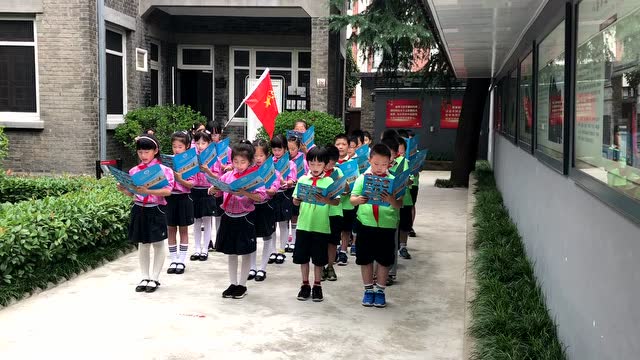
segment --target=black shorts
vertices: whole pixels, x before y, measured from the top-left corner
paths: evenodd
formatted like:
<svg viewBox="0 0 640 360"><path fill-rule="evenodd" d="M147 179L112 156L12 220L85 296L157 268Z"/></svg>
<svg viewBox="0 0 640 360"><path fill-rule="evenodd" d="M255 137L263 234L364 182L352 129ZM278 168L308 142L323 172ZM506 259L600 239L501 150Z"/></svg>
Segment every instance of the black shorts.
<svg viewBox="0 0 640 360"><path fill-rule="evenodd" d="M130 241L135 244L140 243L152 243L162 241L167 238L167 221L164 206L157 206L145 207L138 205L133 205L130 214L130 222L128 228L128 236Z"/></svg>
<svg viewBox="0 0 640 360"><path fill-rule="evenodd" d="M328 239L330 235L322 233L297 230L296 235L296 242L293 255L293 262L296 264L307 264L311 260L314 265L319 266L324 266L328 264Z"/></svg>
<svg viewBox="0 0 640 360"><path fill-rule="evenodd" d="M193 202L189 194L185 193L181 194L173 194L165 198L167 202L167 207L166 214L168 226L174 227L177 226L189 226L194 224L194 211Z"/></svg>
<svg viewBox="0 0 640 360"><path fill-rule="evenodd" d="M329 244L338 245L340 245L343 220L343 216L331 216L329 217L330 223L331 233L330 237L328 241Z"/></svg>
<svg viewBox="0 0 640 360"><path fill-rule="evenodd" d="M410 193L412 200L412 201L414 205L415 206L417 199L418 194L419 186L415 186L410 188Z"/></svg>
<svg viewBox="0 0 640 360"><path fill-rule="evenodd" d="M348 232L352 232L354 227L356 216L357 209L352 209L350 210L343 210L343 216L342 231Z"/></svg>
<svg viewBox="0 0 640 360"><path fill-rule="evenodd" d="M414 206L403 206L400 210L400 215L399 230L405 232L410 232L413 226L412 213L412 207Z"/></svg>
<svg viewBox="0 0 640 360"><path fill-rule="evenodd" d="M394 264L395 258L395 252L396 230L394 229L371 227L360 224L358 236L356 258L356 264L361 265L367 265L376 262L380 265L388 267Z"/></svg>
<svg viewBox="0 0 640 360"><path fill-rule="evenodd" d="M215 247L216 251L229 255L243 255L250 254L256 251L255 220L255 214L252 212L245 216L239 217L231 217L225 213L222 217L221 222L217 232Z"/></svg>

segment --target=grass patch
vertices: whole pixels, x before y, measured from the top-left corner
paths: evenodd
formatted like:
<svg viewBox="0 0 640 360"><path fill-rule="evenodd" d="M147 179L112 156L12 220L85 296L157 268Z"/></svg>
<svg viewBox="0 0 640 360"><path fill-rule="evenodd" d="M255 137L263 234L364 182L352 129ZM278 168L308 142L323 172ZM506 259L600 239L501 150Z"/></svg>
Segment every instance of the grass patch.
<svg viewBox="0 0 640 360"><path fill-rule="evenodd" d="M517 228L510 219L507 209L503 206L502 197L496 186L492 171L486 162L478 164L475 173L477 180L476 204L474 209L476 234L475 246L476 254L473 264L477 280L476 295L471 304L472 319L469 331L476 340L476 346L472 355L472 359L493 360L533 359L560 360L566 358L564 348L558 339L556 326L549 316L540 287L537 285L532 266L528 260Z"/></svg>
<svg viewBox="0 0 640 360"><path fill-rule="evenodd" d="M82 271L87 271L102 265L104 261L113 261L123 252L129 251L133 249L133 245L129 242L125 240L121 242L113 242L94 248L81 251L76 254L75 258L69 258L59 262L37 267L29 278L21 278L11 283L0 286L0 306L6 306L14 299L19 300L38 289L46 289L49 283L55 284L68 279Z"/></svg>
<svg viewBox="0 0 640 360"><path fill-rule="evenodd" d="M435 182L435 187L442 188L453 188L454 186L453 182L449 179L437 179Z"/></svg>

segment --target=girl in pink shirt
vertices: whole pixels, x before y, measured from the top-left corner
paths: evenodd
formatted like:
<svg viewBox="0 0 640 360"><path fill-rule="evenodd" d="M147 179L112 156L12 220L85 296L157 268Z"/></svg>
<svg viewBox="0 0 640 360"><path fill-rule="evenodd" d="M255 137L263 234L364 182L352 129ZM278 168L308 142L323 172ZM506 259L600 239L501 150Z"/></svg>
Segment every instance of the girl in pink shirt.
<svg viewBox="0 0 640 360"><path fill-rule="evenodd" d="M205 176L207 175L218 178L217 174L213 173L212 169L215 162L213 162L211 168L204 165L200 165L200 172L196 174L194 181L194 186L191 190L191 196L193 200L194 216L194 222L193 233L195 248L195 253L191 255L190 260L195 261L206 261L208 258L208 251L207 246L211 240L212 232L212 222L213 216L218 207L213 196L208 194L208 189L210 185ZM198 155L211 144L212 140L210 135L207 130L196 132L194 136L195 145Z"/></svg>
<svg viewBox="0 0 640 360"><path fill-rule="evenodd" d="M212 142L218 143L223 139L222 127L222 123L216 120L212 120L206 124L206 130L210 132ZM223 200L222 194L220 191L219 195L215 194L214 198L216 206L214 210L213 217L215 226L212 230L212 234L216 233L220 226L221 218L224 212L222 211L221 207ZM211 170L212 174L211 175L218 178L228 171L232 170L231 161L231 150L229 147L227 164L226 165L217 160L214 164ZM209 239L208 251L213 251L214 249L212 239Z"/></svg>
<svg viewBox="0 0 640 360"><path fill-rule="evenodd" d="M305 154L301 151L301 139L294 137L289 137L287 142L290 159L295 163L297 159L301 166L296 168L296 172L303 175L308 173L309 169L307 162L305 158ZM287 189L286 195L291 199L292 203L291 230L291 234L289 243L285 250L287 252L293 252L295 247L297 223L299 212L299 206L294 205L292 198L294 188ZM298 178L297 174L295 178Z"/></svg>
<svg viewBox="0 0 640 360"><path fill-rule="evenodd" d="M165 196L169 196L174 185L173 171L169 168L160 164L159 158L160 154L159 143L153 135L144 134L136 138L136 144L137 154L141 163L128 171L132 175L149 167L159 164L169 184L165 188L153 190L139 186L136 190L140 195L135 195L118 183L118 189L126 195L134 198L134 205L131 210L130 221L128 229L129 241L138 244L138 255L143 280L135 288L136 292L153 292L160 286L159 277L166 256L164 242L167 237L167 219L162 208L166 205ZM150 276L150 250L153 245L154 251L154 259L152 271Z"/></svg>
<svg viewBox="0 0 640 360"><path fill-rule="evenodd" d="M219 228L217 232L215 247L217 251L228 255L228 262L230 286L221 294L225 298L241 299L246 295L247 291L246 283L250 269L250 263L251 253L256 251L255 207L254 203L259 203L268 199L263 185L255 191L249 192L242 190L235 192L223 194L223 203L221 207L224 211ZM233 170L226 173L220 177L221 181L229 184L242 177L254 172L258 169L253 165L254 155L254 146L242 142L233 147L232 156ZM242 265L239 278L238 275L238 256L242 256ZM214 187L210 187L209 193L220 192Z"/></svg>
<svg viewBox="0 0 640 360"><path fill-rule="evenodd" d="M288 246L289 230L289 224L292 214L292 201L291 196L287 196L287 191L294 188L297 179L296 172L296 167L294 162L289 160L289 171L282 180L281 185L276 194L270 202L279 231L279 249L271 254L268 263L283 264L286 258L285 250ZM287 151L287 141L284 135L278 134L273 137L270 144L273 155L274 166L277 165Z"/></svg>

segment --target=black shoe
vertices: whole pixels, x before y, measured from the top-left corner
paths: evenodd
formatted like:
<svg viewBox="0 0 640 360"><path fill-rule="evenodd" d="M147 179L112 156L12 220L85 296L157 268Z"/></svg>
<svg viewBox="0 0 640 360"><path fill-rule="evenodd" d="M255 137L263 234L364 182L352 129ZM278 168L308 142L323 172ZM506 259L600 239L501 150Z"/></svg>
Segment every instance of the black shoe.
<svg viewBox="0 0 640 360"><path fill-rule="evenodd" d="M389 275L386 282L386 286L391 286L395 283L396 279L396 276L394 275Z"/></svg>
<svg viewBox="0 0 640 360"><path fill-rule="evenodd" d="M232 297L236 287L238 286L234 284L231 284L224 292L223 290L222 297L225 298L230 298Z"/></svg>
<svg viewBox="0 0 640 360"><path fill-rule="evenodd" d="M277 255L276 253L272 253L269 258L268 263L268 264L272 264L276 262Z"/></svg>
<svg viewBox="0 0 640 360"><path fill-rule="evenodd" d="M239 285L237 286L236 286L232 294L232 298L235 299L241 299L246 296L247 292L247 288L245 286Z"/></svg>
<svg viewBox="0 0 640 360"><path fill-rule="evenodd" d="M208 245L208 252L212 252L215 251L214 245L212 241L211 239Z"/></svg>
<svg viewBox="0 0 640 360"><path fill-rule="evenodd" d="M314 285L312 289L312 301L315 302L322 302L323 300L323 296L322 287L318 285Z"/></svg>
<svg viewBox="0 0 640 360"><path fill-rule="evenodd" d="M256 276L256 270L252 269L251 269L248 276L247 280L253 280Z"/></svg>
<svg viewBox="0 0 640 360"><path fill-rule="evenodd" d="M181 263L177 263L176 269L175 270L175 274L183 274L185 272L185 268L186 268L185 264Z"/></svg>
<svg viewBox="0 0 640 360"><path fill-rule="evenodd" d="M168 274L174 274L176 273L177 263L173 262L172 262L169 267L167 271Z"/></svg>
<svg viewBox="0 0 640 360"><path fill-rule="evenodd" d="M160 285L160 282L153 280L149 280L145 289L146 294L147 293L151 293L155 292ZM153 286L151 285L152 283L153 285Z"/></svg>
<svg viewBox="0 0 640 360"><path fill-rule="evenodd" d="M208 260L208 253L201 253L199 256L199 261L204 261Z"/></svg>
<svg viewBox="0 0 640 360"><path fill-rule="evenodd" d="M195 253L190 256L190 261L198 261L200 258L201 254L199 253Z"/></svg>
<svg viewBox="0 0 640 360"><path fill-rule="evenodd" d="M135 288L135 291L138 292L144 292L148 283L151 280L147 279L143 279Z"/></svg>
<svg viewBox="0 0 640 360"><path fill-rule="evenodd" d="M283 264L285 262L286 256L287 255L281 254L277 254L275 262L277 264Z"/></svg>
<svg viewBox="0 0 640 360"><path fill-rule="evenodd" d="M260 282L265 280L266 278L266 272L262 270L259 270L256 275L254 280Z"/></svg>
<svg viewBox="0 0 640 360"><path fill-rule="evenodd" d="M299 292L297 296L297 299L301 301L305 301L309 299L311 296L311 286L309 285L302 285Z"/></svg>
<svg viewBox="0 0 640 360"><path fill-rule="evenodd" d="M338 260L337 265L340 266L346 266L348 262L348 255L344 252L341 251L338 255Z"/></svg>
<svg viewBox="0 0 640 360"><path fill-rule="evenodd" d="M415 231L412 228L408 234L409 237L415 237L417 236Z"/></svg>

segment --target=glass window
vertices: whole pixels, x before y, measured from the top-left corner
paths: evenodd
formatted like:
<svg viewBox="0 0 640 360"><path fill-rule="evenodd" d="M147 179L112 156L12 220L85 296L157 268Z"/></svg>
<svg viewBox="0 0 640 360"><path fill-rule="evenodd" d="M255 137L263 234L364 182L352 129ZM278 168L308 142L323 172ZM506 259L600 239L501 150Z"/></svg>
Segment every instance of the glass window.
<svg viewBox="0 0 640 360"><path fill-rule="evenodd" d="M111 50L117 52L122 52L122 35L119 33L113 31L107 30L106 31L106 46L107 50Z"/></svg>
<svg viewBox="0 0 640 360"><path fill-rule="evenodd" d="M158 70L154 69L151 69L151 82L150 97L151 95L150 104L151 106L158 105L159 103L159 74Z"/></svg>
<svg viewBox="0 0 640 360"><path fill-rule="evenodd" d="M106 57L107 62L106 66L107 78L107 114L122 115L124 111L123 106L123 59L122 55L116 55L108 53Z"/></svg>
<svg viewBox="0 0 640 360"><path fill-rule="evenodd" d="M33 113L37 112L36 97L36 75L35 52L35 43L25 44L23 42L33 42L33 21L0 21L0 41L5 42L0 47L0 112L22 112ZM19 41L22 43L13 45L12 41Z"/></svg>
<svg viewBox="0 0 640 360"><path fill-rule="evenodd" d="M516 122L517 98L517 70L513 70L510 74L509 79L509 88L507 96L508 96L508 107L506 129L506 133L512 137L515 137L516 131Z"/></svg>
<svg viewBox="0 0 640 360"><path fill-rule="evenodd" d="M299 52L298 55L298 68L311 68L311 53L309 52Z"/></svg>
<svg viewBox="0 0 640 360"><path fill-rule="evenodd" d="M292 65L291 52L279 51L256 51L256 66L258 67L287 68L291 68Z"/></svg>
<svg viewBox="0 0 640 360"><path fill-rule="evenodd" d="M564 88L565 56L564 52L565 46L565 23L563 20L539 45L538 77L537 86L537 149L543 153L559 161L563 161L563 137L564 115Z"/></svg>
<svg viewBox="0 0 640 360"><path fill-rule="evenodd" d="M533 65L532 52L521 62L520 67L519 114L518 117L519 140L527 144L531 144L532 140L532 130L531 132L533 115L532 108L532 96L533 74Z"/></svg>
<svg viewBox="0 0 640 360"><path fill-rule="evenodd" d="M640 76L640 26L640 7L637 1L610 0L605 6L597 6L599 1L592 0L582 0L579 11L576 77L575 159L577 169L635 199L640 199L640 145L638 112Z"/></svg>
<svg viewBox="0 0 640 360"><path fill-rule="evenodd" d="M150 60L153 61L158 62L159 60L159 48L157 44L151 43L150 48Z"/></svg>
<svg viewBox="0 0 640 360"><path fill-rule="evenodd" d="M211 53L210 49L200 49L186 48L182 50L182 64L187 65L211 65Z"/></svg>
<svg viewBox="0 0 640 360"><path fill-rule="evenodd" d="M234 69L234 108L233 110L235 111L241 103L246 95L247 89L246 87L247 83L247 78L249 74L249 69ZM241 118L246 118L246 106L243 106L236 116L236 117Z"/></svg>
<svg viewBox="0 0 640 360"><path fill-rule="evenodd" d="M234 51L234 66L242 66L249 67L250 63L249 59L250 53L249 51L236 51L238 50Z"/></svg>

